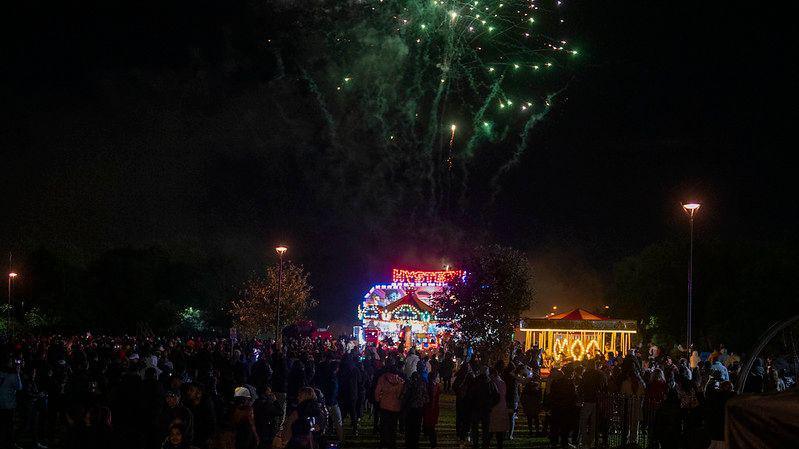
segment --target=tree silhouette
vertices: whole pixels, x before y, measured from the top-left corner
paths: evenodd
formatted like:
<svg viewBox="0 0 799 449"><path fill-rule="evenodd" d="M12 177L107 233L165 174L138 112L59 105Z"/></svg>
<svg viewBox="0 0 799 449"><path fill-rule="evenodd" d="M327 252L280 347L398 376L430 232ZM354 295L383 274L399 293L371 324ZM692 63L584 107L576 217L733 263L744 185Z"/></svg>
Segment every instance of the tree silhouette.
<svg viewBox="0 0 799 449"><path fill-rule="evenodd" d="M438 295L435 300L440 310L438 314L439 318L451 321L459 340L474 347L485 356L498 357L512 345L515 328L518 324L522 312L529 309L534 299L532 268L523 253L513 249L494 245L477 248L460 266L468 273L462 278L455 279L442 294Z"/></svg>
<svg viewBox="0 0 799 449"><path fill-rule="evenodd" d="M277 323L277 313L279 278L279 267L268 267L265 274L255 274L245 281L239 293L238 298L232 301L230 311L234 324L243 335L251 337L262 337L275 335ZM310 296L312 288L308 282L308 275L301 266L285 261L283 268L282 288L280 294L280 322L282 327L292 324L305 317L307 312L317 305L317 301Z"/></svg>

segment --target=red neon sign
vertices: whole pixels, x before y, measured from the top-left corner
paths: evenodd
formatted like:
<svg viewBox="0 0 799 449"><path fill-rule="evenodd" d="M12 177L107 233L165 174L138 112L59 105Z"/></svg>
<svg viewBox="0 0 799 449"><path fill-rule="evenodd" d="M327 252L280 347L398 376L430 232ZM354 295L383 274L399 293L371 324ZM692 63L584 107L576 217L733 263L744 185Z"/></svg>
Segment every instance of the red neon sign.
<svg viewBox="0 0 799 449"><path fill-rule="evenodd" d="M396 269L392 269L392 282L397 283L437 283L442 284L447 283L458 277L462 276L464 272L460 270L425 271Z"/></svg>

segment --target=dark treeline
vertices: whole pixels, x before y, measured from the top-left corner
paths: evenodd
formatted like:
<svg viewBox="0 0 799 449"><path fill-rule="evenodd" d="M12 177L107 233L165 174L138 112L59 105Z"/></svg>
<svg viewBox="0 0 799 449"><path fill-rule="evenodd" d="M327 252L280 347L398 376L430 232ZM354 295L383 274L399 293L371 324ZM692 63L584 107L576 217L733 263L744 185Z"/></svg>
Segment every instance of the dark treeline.
<svg viewBox="0 0 799 449"><path fill-rule="evenodd" d="M701 348L711 348L720 343L739 351L748 351L771 324L799 313L799 304L795 297L796 274L799 270L799 248L795 242L765 243L750 241L723 241L716 238L697 242L694 251L694 343ZM609 300L611 314L640 320L645 342L652 338L656 344L670 346L685 341L687 301L688 244L685 239L678 241L667 241L649 246L636 255L627 258L616 264Z"/></svg>
<svg viewBox="0 0 799 449"><path fill-rule="evenodd" d="M230 324L225 308L251 270L242 269L242 262L211 255L186 254L160 247L142 249L124 248L108 250L85 263L42 248L15 257L15 268L22 273L14 287L15 314L19 323L28 322L39 330L80 331L90 330L117 333L151 330L155 332L180 331L186 317L181 315L189 306L197 310L207 330L225 331ZM799 306L792 293L799 266L799 247L793 242L774 244L740 241L734 242L708 239L696 243L694 265L694 340L701 348L709 348L721 343L737 351L747 352L771 323L799 312ZM606 303L610 305L609 316L639 320L644 339L668 347L684 341L687 288L687 243L681 240L671 240L651 245L639 253L617 262L608 283ZM319 311L312 317L324 324L354 320L354 306L332 315Z"/></svg>
<svg viewBox="0 0 799 449"><path fill-rule="evenodd" d="M87 263L80 263L42 247L15 260L15 267L21 274L13 292L15 316L18 322L33 331L48 330L122 333L142 331L164 332L177 330L181 323L181 313L189 307L199 310L203 321L211 328L226 327L228 323L225 311L226 304L236 291L242 273L234 273L229 262L220 258L179 255L160 247L142 249L122 248L106 251Z"/></svg>

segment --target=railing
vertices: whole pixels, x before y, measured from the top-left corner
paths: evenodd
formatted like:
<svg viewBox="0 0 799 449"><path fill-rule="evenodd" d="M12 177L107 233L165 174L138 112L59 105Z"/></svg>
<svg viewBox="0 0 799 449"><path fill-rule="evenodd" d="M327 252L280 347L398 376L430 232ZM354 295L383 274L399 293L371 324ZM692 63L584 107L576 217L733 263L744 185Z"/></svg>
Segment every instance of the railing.
<svg viewBox="0 0 799 449"><path fill-rule="evenodd" d="M595 442L598 447L613 448L620 447L630 444L636 444L640 447L655 447L654 429L655 431L657 412L662 403L642 396L631 396L618 393L606 393L598 395L597 406L597 429ZM673 429L672 432L679 432L679 429Z"/></svg>
<svg viewBox="0 0 799 449"><path fill-rule="evenodd" d="M643 396L632 396L619 393L599 393L594 411L595 419L584 420L581 415L591 406L579 403L575 414L567 425L570 439L576 446L579 441L583 447L612 448L628 447L657 448L666 443L663 439L679 440L681 429L680 418L675 422L659 421L662 402ZM551 411L544 406L542 420L544 434L552 435L553 425ZM667 426L658 434L658 425ZM591 422L595 424L594 432L590 432Z"/></svg>

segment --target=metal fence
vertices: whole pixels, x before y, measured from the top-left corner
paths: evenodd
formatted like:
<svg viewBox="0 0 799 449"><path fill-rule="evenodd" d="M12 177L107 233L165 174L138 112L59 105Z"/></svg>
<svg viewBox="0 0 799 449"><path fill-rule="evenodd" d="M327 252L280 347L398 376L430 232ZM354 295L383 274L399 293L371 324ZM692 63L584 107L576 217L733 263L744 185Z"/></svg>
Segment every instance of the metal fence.
<svg viewBox="0 0 799 449"><path fill-rule="evenodd" d="M597 422L596 443L599 447L610 448L622 447L626 445L636 445L640 447L656 447L654 438L657 414L660 402L641 396L631 396L618 393L605 393L598 396L597 407Z"/></svg>

